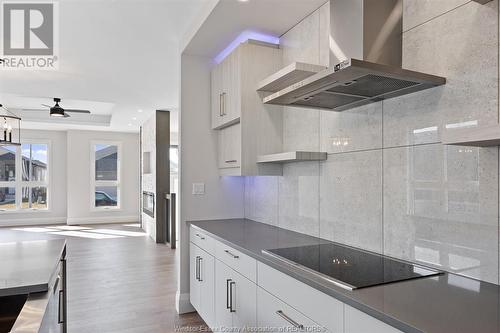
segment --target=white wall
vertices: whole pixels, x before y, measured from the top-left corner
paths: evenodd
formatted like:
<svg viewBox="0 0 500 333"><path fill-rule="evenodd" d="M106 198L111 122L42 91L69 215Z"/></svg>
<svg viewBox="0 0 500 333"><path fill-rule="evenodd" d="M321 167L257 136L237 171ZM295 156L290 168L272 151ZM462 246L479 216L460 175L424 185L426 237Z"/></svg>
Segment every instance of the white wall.
<svg viewBox="0 0 500 333"><path fill-rule="evenodd" d="M217 132L211 130L210 101L210 59L196 56L182 55L181 66L181 98L180 121L180 218L180 272L176 306L180 313L192 311L189 301L189 236L186 221L195 220L234 218L241 218L244 214L243 204L244 182L242 177L220 177L217 162ZM195 181L205 183L205 195L197 196L192 195L192 185Z"/></svg>
<svg viewBox="0 0 500 333"><path fill-rule="evenodd" d="M144 174L143 170L142 181L142 189L149 192L156 193L156 111L151 116L142 126L142 147L143 153L147 151L150 155L150 173ZM151 238L156 239L156 218L150 216L141 212L142 216L142 226L145 231ZM157 217L156 209L161 201L156 198L154 216Z"/></svg>
<svg viewBox="0 0 500 333"><path fill-rule="evenodd" d="M84 131L72 131L67 131L67 163L68 167L67 174L68 179L67 184L67 218L68 224L79 224L125 222L134 222L139 221L140 164L139 135L127 133ZM95 211L91 209L90 199L92 194L90 183L91 179L90 157L91 141L120 141L122 146L121 167L121 197L120 210Z"/></svg>
<svg viewBox="0 0 500 333"><path fill-rule="evenodd" d="M66 222L66 208L67 210L66 200L66 132L62 131L22 130L22 142L26 140L40 140L40 142L49 142L51 147L49 154L49 181L50 185L49 196L49 211L25 212L0 212L0 226L39 224L53 224Z"/></svg>

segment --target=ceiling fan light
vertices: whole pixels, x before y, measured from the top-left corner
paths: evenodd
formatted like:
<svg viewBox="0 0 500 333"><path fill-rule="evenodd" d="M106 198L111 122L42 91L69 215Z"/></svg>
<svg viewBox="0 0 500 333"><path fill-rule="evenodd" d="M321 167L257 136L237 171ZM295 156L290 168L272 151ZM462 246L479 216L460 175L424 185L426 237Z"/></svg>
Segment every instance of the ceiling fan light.
<svg viewBox="0 0 500 333"><path fill-rule="evenodd" d="M52 107L50 110L50 116L53 117L64 117L64 109L63 109L59 107Z"/></svg>

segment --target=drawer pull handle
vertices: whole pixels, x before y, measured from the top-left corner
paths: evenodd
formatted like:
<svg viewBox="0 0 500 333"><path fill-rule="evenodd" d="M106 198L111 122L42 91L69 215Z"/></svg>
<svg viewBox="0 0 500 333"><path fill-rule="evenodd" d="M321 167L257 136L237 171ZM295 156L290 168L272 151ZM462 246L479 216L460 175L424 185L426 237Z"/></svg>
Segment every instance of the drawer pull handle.
<svg viewBox="0 0 500 333"><path fill-rule="evenodd" d="M280 310L276 311L277 316L278 315L283 319L289 323L294 327L298 329L304 329L304 327L303 325L298 323L286 315L282 310Z"/></svg>
<svg viewBox="0 0 500 333"><path fill-rule="evenodd" d="M232 257L232 258L237 259L240 257L237 255L235 255L228 250L225 250L225 254L226 253Z"/></svg>
<svg viewBox="0 0 500 333"><path fill-rule="evenodd" d="M196 236L202 240L206 240L204 239L206 238L197 233Z"/></svg>
<svg viewBox="0 0 500 333"><path fill-rule="evenodd" d="M225 160L225 163L235 163L238 161L234 159L232 160Z"/></svg>
<svg viewBox="0 0 500 333"><path fill-rule="evenodd" d="M237 285L236 284L236 282L232 281L229 284L230 298L230 302L229 309L231 313L236 312L235 308L232 306L234 306L233 301L233 286Z"/></svg>

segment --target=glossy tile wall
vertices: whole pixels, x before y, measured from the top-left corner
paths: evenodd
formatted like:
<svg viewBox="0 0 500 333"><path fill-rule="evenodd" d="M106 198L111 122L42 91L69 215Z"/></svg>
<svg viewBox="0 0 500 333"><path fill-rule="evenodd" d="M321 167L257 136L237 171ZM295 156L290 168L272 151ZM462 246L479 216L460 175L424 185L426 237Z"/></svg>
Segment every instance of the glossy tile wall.
<svg viewBox="0 0 500 333"><path fill-rule="evenodd" d="M284 150L309 149L329 152L328 161L290 164L284 166L284 177L246 177L245 182L245 217L343 243L418 262L479 279L499 284L499 148L475 148L444 146L440 143L441 132L445 127L473 126L498 122L498 60L498 0L482 5L466 0L404 0L403 67L447 77L448 82L445 86L339 113L286 107L284 119ZM284 66L293 61L303 61L328 65L328 22L329 8L327 3L290 30L282 39Z"/></svg>

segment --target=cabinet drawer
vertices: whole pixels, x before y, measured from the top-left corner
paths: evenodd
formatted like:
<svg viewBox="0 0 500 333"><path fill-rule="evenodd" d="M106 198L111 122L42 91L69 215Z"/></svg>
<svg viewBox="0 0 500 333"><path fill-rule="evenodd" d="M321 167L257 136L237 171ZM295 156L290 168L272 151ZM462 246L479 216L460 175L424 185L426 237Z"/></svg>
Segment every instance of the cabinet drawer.
<svg viewBox="0 0 500 333"><path fill-rule="evenodd" d="M256 260L243 253L228 246L218 241L215 241L215 256L220 260L236 271L250 280L256 283L256 276L257 264Z"/></svg>
<svg viewBox="0 0 500 333"><path fill-rule="evenodd" d="M343 303L330 296L319 291L279 271L259 262L258 265L258 285L304 314L320 325L324 327L331 333L339 333L343 332Z"/></svg>
<svg viewBox="0 0 500 333"><path fill-rule="evenodd" d="M215 252L215 241L214 239L198 229L191 227L190 230L190 241L195 244L202 249L209 253L213 255Z"/></svg>
<svg viewBox="0 0 500 333"><path fill-rule="evenodd" d="M260 332L322 332L321 326L280 300L259 287L257 287L257 325Z"/></svg>

